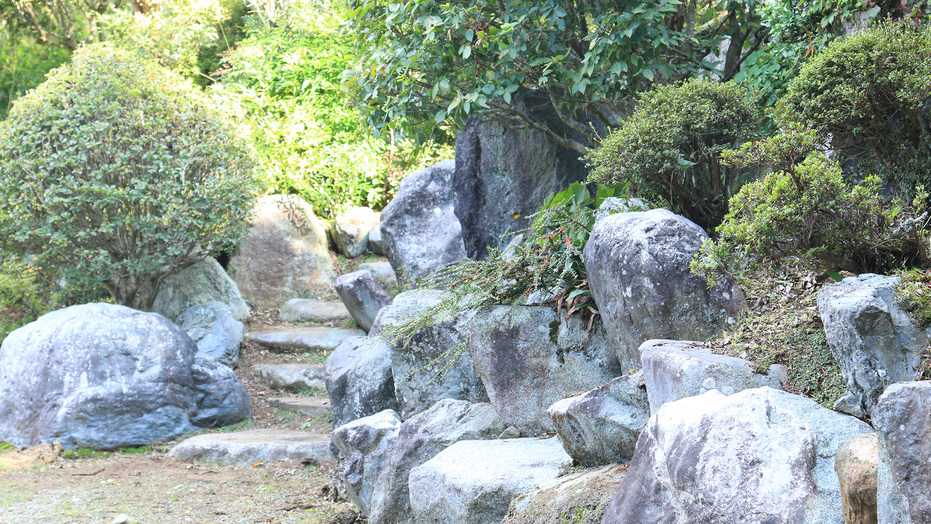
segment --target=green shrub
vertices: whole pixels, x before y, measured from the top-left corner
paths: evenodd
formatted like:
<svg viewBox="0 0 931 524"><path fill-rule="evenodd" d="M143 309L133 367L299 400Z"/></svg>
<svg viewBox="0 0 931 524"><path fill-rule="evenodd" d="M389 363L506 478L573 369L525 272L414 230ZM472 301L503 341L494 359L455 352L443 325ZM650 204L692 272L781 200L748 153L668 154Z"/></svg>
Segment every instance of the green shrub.
<svg viewBox="0 0 931 524"><path fill-rule="evenodd" d="M7 29L0 25L0 120L5 118L15 100L44 81L46 74L52 69L67 61L71 53L63 48L44 46L34 42L30 38L11 34Z"/></svg>
<svg viewBox="0 0 931 524"><path fill-rule="evenodd" d="M59 296L48 291L52 288L39 280L35 272L24 264L13 261L4 261L0 266L0 341L14 330L34 320L43 314L55 308L59 301Z"/></svg>
<svg viewBox="0 0 931 524"><path fill-rule="evenodd" d="M821 136L833 138L832 146L845 157L862 155L861 162L867 172L878 172L888 181L908 191L921 184L931 188L931 49L931 28L911 29L903 25L883 24L834 43L807 63L797 78L789 85L786 96L777 104L776 118L783 124L794 123L814 128Z"/></svg>
<svg viewBox="0 0 931 524"><path fill-rule="evenodd" d="M727 201L739 188L745 177L736 170L729 170L720 163L720 153L756 136L759 130L759 116L754 103L744 89L735 84L693 80L677 85L663 86L643 95L633 115L589 155L593 168L591 180L609 184L629 183L633 192L655 202L666 202L672 209L708 229L716 227L726 212Z"/></svg>
<svg viewBox="0 0 931 524"><path fill-rule="evenodd" d="M217 101L253 138L264 176L263 183L267 192L299 194L314 207L316 214L331 217L343 208L360 204L378 209L387 204L397 190L402 175L450 156L451 148L428 142L422 143L400 138L392 145L383 139L376 138L353 103L352 96L341 87L343 71L352 66L353 53L339 29L346 8L339 1L316 3L305 0L278 14L276 25L252 28L249 35L228 58L228 68L212 93Z"/></svg>
<svg viewBox="0 0 931 524"><path fill-rule="evenodd" d="M238 241L253 203L253 162L248 149L190 84L154 64L103 43L78 50L71 63L53 71L43 85L17 101L7 120L0 125L0 202L0 249L72 285L86 288L105 287L117 303L149 310L163 278L214 251Z"/></svg>
<svg viewBox="0 0 931 524"><path fill-rule="evenodd" d="M910 203L898 198L886 198L881 193L882 183L878 176L868 176L863 183L851 186L844 181L839 164L820 153L813 153L798 165L783 164L783 170L771 172L758 181L746 185L730 200L730 210L718 230L718 239L704 243L692 264L693 271L705 275L712 284L718 274L737 274L755 259L776 259L787 256L801 256L830 266L856 271L880 271L919 260L927 260L927 214L923 208L926 195L923 191ZM752 162L758 154L771 159L793 155L777 153L764 143L746 144L738 154L726 155L730 163ZM784 148L793 141L783 136L768 141L782 143Z"/></svg>

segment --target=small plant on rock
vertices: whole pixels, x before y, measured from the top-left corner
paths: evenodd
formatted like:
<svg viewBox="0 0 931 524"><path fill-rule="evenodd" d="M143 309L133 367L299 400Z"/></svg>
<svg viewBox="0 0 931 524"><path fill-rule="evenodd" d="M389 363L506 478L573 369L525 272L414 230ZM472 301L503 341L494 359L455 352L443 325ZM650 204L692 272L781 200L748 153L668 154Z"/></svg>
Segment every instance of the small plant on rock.
<svg viewBox="0 0 931 524"><path fill-rule="evenodd" d="M106 288L115 302L148 311L165 277L237 241L245 229L254 197L253 166L250 151L189 83L150 62L106 44L84 47L75 54L71 63L52 72L46 82L16 103L7 120L0 124L0 190L0 250L76 288Z"/></svg>

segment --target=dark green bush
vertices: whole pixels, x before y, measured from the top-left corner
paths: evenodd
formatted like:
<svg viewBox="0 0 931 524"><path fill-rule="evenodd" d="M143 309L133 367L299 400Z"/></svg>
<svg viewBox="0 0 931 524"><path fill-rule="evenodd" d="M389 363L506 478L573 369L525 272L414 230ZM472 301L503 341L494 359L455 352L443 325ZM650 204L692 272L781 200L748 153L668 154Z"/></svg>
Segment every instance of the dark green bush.
<svg viewBox="0 0 931 524"><path fill-rule="evenodd" d="M745 186L730 200L730 210L717 231L718 239L705 242L692 264L692 270L707 277L712 284L719 274L738 274L755 260L800 256L827 266L857 271L881 271L904 264L927 260L927 214L923 208L927 194L920 188L913 202L906 202L899 198L886 198L881 193L882 183L879 177L871 174L859 185L850 185L844 181L839 164L820 153L813 153L798 165L789 165ZM765 144L746 144L739 153L727 158L730 163L749 161L762 154L770 157L791 156L778 154ZM784 137L776 137L770 142L792 143Z"/></svg>
<svg viewBox="0 0 931 524"><path fill-rule="evenodd" d="M777 105L776 118L784 125L790 123L812 127L822 136L833 138L832 147L840 152L844 160L858 155L865 171L879 173L888 181L909 192L919 183L931 188L931 55L931 28L912 29L904 25L883 24L834 43L807 63L797 78L788 87L787 94Z"/></svg>
<svg viewBox="0 0 931 524"><path fill-rule="evenodd" d="M708 229L716 228L726 212L727 201L745 180L740 171L728 169L720 163L720 153L755 137L759 131L759 116L756 106L747 91L735 84L695 80L676 85L663 86L643 95L633 115L589 155L593 169L591 180L611 184L629 183L633 193L655 202L666 202L672 209Z"/></svg>
<svg viewBox="0 0 931 524"><path fill-rule="evenodd" d="M236 242L244 230L254 196L253 161L248 148L189 83L150 62L140 60L134 55L103 44L79 49L71 63L52 72L46 82L16 102L7 120L0 125L0 198L0 248L46 273L81 288L105 287L117 303L149 310L163 278L216 250Z"/></svg>

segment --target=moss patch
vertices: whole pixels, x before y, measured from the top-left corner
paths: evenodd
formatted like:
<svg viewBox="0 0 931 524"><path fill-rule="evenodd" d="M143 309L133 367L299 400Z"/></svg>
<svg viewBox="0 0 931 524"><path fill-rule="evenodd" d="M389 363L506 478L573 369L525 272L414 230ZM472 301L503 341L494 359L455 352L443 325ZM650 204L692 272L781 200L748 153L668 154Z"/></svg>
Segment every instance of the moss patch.
<svg viewBox="0 0 931 524"><path fill-rule="evenodd" d="M931 324L931 272L919 270L912 270L899 273L900 282L895 291L895 300L897 305L907 312L913 322L918 326L926 326Z"/></svg>

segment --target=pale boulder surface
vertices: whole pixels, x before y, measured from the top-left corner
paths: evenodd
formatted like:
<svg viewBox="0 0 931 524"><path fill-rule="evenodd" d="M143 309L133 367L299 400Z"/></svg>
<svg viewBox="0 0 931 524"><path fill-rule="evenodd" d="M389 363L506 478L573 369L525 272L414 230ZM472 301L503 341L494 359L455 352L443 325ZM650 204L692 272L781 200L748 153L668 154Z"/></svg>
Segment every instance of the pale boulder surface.
<svg viewBox="0 0 931 524"><path fill-rule="evenodd" d="M455 197L451 188L451 180L455 166L454 161L447 160L404 178L395 197L382 211L380 232L387 257L400 278L407 281L425 276L435 270L467 257L460 224L455 212Z"/></svg>
<svg viewBox="0 0 931 524"><path fill-rule="evenodd" d="M387 410L397 411L398 406L389 350L384 341L376 337L353 337L344 341L326 360L326 388L331 402L334 427L338 427L358 419Z"/></svg>
<svg viewBox="0 0 931 524"><path fill-rule="evenodd" d="M629 461L633 455L638 437L650 416L650 412L642 372L616 378L605 384L585 393L560 400L549 407L547 411L566 450L580 466L594 466Z"/></svg>
<svg viewBox="0 0 931 524"><path fill-rule="evenodd" d="M279 310L279 317L286 322L313 322L323 324L341 324L352 317L342 302L295 298L284 303Z"/></svg>
<svg viewBox="0 0 931 524"><path fill-rule="evenodd" d="M698 225L665 209L614 214L596 222L583 253L591 291L611 341L617 348L617 355L625 371L641 368L638 347L648 339L704 340L719 333L748 309L743 293L732 279L725 278L719 285L709 288L706 279L691 273L690 262L708 236Z"/></svg>
<svg viewBox="0 0 931 524"><path fill-rule="evenodd" d="M249 307L244 300L236 284L214 258L209 257L204 260L188 267L166 278L160 287L153 304L153 311L161 314L174 321L189 308L209 302L220 302L229 306L236 320L242 320L248 317L250 313Z"/></svg>
<svg viewBox="0 0 931 524"><path fill-rule="evenodd" d="M339 463L337 467L336 475L343 484L354 504L366 515L370 515L372 496L380 474L383 470L396 440L401 427L401 420L393 410L387 410L359 419L338 427L333 431L332 444L338 452Z"/></svg>
<svg viewBox="0 0 931 524"><path fill-rule="evenodd" d="M141 312L122 306L107 304L85 304L54 311L11 333L0 347L0 439L19 447L30 447L43 442L61 441L66 448L87 447L101 449L148 444L154 441L171 439L194 429L188 416L196 410L196 393L192 370L197 347L188 335L162 315Z"/></svg>
<svg viewBox="0 0 931 524"><path fill-rule="evenodd" d="M184 462L197 462L201 461L224 465L251 466L257 463L268 463L296 459L308 459L318 464L332 464L335 460L330 451L328 436L299 431L264 429L257 429L237 432L204 434L189 438L176 445L169 453L169 457Z"/></svg>
<svg viewBox="0 0 931 524"><path fill-rule="evenodd" d="M714 354L701 342L687 341L651 340L644 343L640 349L644 378L648 395L651 413L655 413L665 403L700 394L715 389L726 395L747 389L766 387L783 390L782 384L789 379L782 365L771 365L766 375L757 373L755 364L740 358Z"/></svg>
<svg viewBox="0 0 931 524"><path fill-rule="evenodd" d="M838 449L835 459L835 470L839 479L845 524L877 524L877 471L879 458L877 433L861 434L846 442Z"/></svg>
<svg viewBox="0 0 931 524"><path fill-rule="evenodd" d="M400 431L380 474L372 496L369 518L372 523L389 523L396 524L412 522L408 476L411 470L429 460L454 443L465 440L487 440L496 438L505 428L490 404L485 403L473 404L461 400L443 399L429 409L403 422Z"/></svg>
<svg viewBox="0 0 931 524"><path fill-rule="evenodd" d="M452 319L421 328L406 344L404 340L387 340L396 394L402 419L406 419L429 408L438 401L445 398L452 398L477 403L489 401L483 382L475 368L467 344L467 340L473 313L467 312ZM409 321L417 314L440 303L445 295L442 291L421 289L402 293L395 297L393 303L381 310L373 326L374 334ZM436 374L449 362L449 353L461 347L463 352L441 375Z"/></svg>
<svg viewBox="0 0 931 524"><path fill-rule="evenodd" d="M872 431L869 425L855 418L828 410L809 399L768 388L746 390L727 396L715 391L665 404L650 419L638 441L636 451L624 481L605 513L604 523L636 524L716 522L843 524L839 481L834 469L834 456L841 444L858 435Z"/></svg>
<svg viewBox="0 0 931 524"><path fill-rule="evenodd" d="M505 440L469 440L457 442L411 472L409 480L410 500L414 523L442 523L499 524L504 517L513 498L529 491L544 482L555 478L572 464L572 459L565 452L557 439L522 438Z"/></svg>
<svg viewBox="0 0 931 524"><path fill-rule="evenodd" d="M872 412L873 421L877 431L879 456L878 471L878 521L884 524L898 524L931 522L931 430L931 381L897 383L889 386L880 398Z"/></svg>
<svg viewBox="0 0 931 524"><path fill-rule="evenodd" d="M207 354L216 359L221 363L230 367L238 366L240 348L243 338L244 323L236 319L232 311L226 304L219 302L208 302L190 308L180 315L176 322L197 344L199 353Z"/></svg>
<svg viewBox="0 0 931 524"><path fill-rule="evenodd" d="M476 314L469 325L474 332L469 341L470 354L492 404L505 424L515 426L525 435L535 435L555 429L547 410L552 404L568 395L595 388L622 374L614 349L598 321L589 333L578 315L563 320L551 307L529 306L514 307L498 306Z"/></svg>
<svg viewBox="0 0 931 524"><path fill-rule="evenodd" d="M894 383L913 379L923 351L929 346L929 327L915 325L904 311L896 305L894 293L899 281L899 277L888 277L872 274L865 274L857 277L847 277L841 282L824 287L818 294L818 308L824 325L827 342L847 384L849 394L840 400L834 409L841 409L861 418L868 414L886 387Z"/></svg>
<svg viewBox="0 0 931 524"><path fill-rule="evenodd" d="M256 307L268 309L279 307L291 298L317 298L333 294L335 275L329 253L325 228L314 214L311 206L297 195L271 195L258 198L251 228L240 244L229 265L230 273L244 298Z"/></svg>
<svg viewBox="0 0 931 524"><path fill-rule="evenodd" d="M380 225L380 214L367 207L353 207L337 215L333 223L332 232L333 239L339 252L349 258L355 258L360 256L368 250L368 234Z"/></svg>

